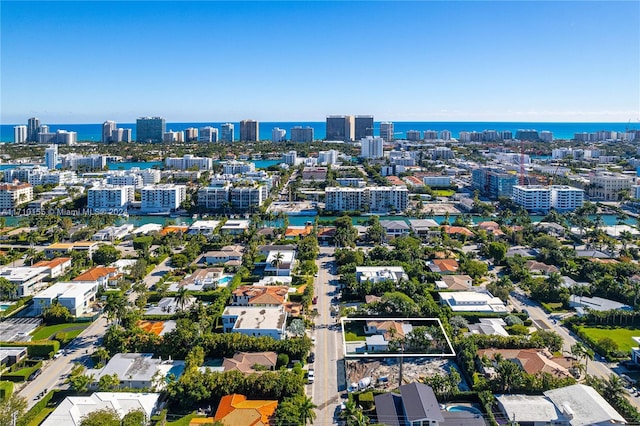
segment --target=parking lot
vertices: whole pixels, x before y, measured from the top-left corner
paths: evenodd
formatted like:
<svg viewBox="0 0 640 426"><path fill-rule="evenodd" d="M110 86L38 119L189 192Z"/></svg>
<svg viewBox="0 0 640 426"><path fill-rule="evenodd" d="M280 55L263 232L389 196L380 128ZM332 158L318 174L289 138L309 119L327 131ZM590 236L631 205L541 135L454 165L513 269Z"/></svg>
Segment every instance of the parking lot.
<svg viewBox="0 0 640 426"><path fill-rule="evenodd" d="M0 341L8 342L15 341L24 341L27 336L41 324L42 320L39 318L10 318L0 322Z"/></svg>

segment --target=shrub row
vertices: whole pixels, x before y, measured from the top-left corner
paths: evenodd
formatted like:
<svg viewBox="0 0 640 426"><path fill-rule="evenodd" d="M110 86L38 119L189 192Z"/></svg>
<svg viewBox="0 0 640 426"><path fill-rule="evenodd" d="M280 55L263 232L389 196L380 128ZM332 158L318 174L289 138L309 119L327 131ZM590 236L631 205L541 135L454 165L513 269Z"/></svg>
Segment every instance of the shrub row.
<svg viewBox="0 0 640 426"><path fill-rule="evenodd" d="M60 349L60 343L55 340L39 340L41 341L23 342L0 342L0 347L26 347L28 356L31 358L39 357L50 358Z"/></svg>

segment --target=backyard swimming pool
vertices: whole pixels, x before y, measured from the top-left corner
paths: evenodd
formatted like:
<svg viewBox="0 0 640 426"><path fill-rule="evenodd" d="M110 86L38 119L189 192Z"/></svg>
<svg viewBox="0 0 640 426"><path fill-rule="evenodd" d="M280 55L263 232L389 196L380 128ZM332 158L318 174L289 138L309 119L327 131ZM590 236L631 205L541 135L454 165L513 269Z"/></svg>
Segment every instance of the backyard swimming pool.
<svg viewBox="0 0 640 426"><path fill-rule="evenodd" d="M470 413L482 415L482 412L478 409L474 407L470 406L462 405L450 405L446 406L446 411L453 412L470 412Z"/></svg>

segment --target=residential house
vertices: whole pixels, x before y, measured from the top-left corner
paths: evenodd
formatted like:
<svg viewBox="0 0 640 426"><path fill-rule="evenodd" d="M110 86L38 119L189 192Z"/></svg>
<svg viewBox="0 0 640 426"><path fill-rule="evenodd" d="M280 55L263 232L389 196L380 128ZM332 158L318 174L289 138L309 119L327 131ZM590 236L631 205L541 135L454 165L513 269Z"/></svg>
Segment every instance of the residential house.
<svg viewBox="0 0 640 426"><path fill-rule="evenodd" d="M109 226L97 232L92 236L92 240L97 241L110 241L119 240L124 238L129 235L134 228L134 224L126 224L119 226Z"/></svg>
<svg viewBox="0 0 640 426"><path fill-rule="evenodd" d="M193 223L189 228L187 233L191 235L200 234L207 236L213 235L215 231L221 223L220 221L212 220L198 220Z"/></svg>
<svg viewBox="0 0 640 426"><path fill-rule="evenodd" d="M421 383L412 383L399 386L400 394L390 392L374 396L377 417L379 422L389 426L426 425L433 426L437 426L445 421L444 417L439 404L431 387Z"/></svg>
<svg viewBox="0 0 640 426"><path fill-rule="evenodd" d="M98 288L98 284L94 282L90 283L80 282L59 282L36 294L33 299L33 305L36 315L42 314L43 310L52 304L56 300L63 306L69 309L70 313L76 317L81 316L89 311L90 305L95 299Z"/></svg>
<svg viewBox="0 0 640 426"><path fill-rule="evenodd" d="M485 221L478 223L477 228L484 231L489 235L492 235L498 237L504 236L505 234L501 229L499 224L494 221Z"/></svg>
<svg viewBox="0 0 640 426"><path fill-rule="evenodd" d="M409 235L411 228L406 222L398 220L380 220L379 222L381 226L385 229L386 233L388 239L402 236Z"/></svg>
<svg viewBox="0 0 640 426"><path fill-rule="evenodd" d="M21 361L27 357L27 347L5 347L0 349L0 366L8 367Z"/></svg>
<svg viewBox="0 0 640 426"><path fill-rule="evenodd" d="M548 265L534 260L530 260L526 262L525 267L532 273L536 274L540 274L548 276L552 273L559 273L559 269L552 265Z"/></svg>
<svg viewBox="0 0 640 426"><path fill-rule="evenodd" d="M439 281L436 281L436 287L438 290L461 291L466 291L471 290L473 285L473 281L471 277L467 275L443 275Z"/></svg>
<svg viewBox="0 0 640 426"><path fill-rule="evenodd" d="M454 274L459 268L458 262L454 259L435 259L427 263L427 265L432 272L443 274Z"/></svg>
<svg viewBox="0 0 640 426"><path fill-rule="evenodd" d="M111 410L115 411L121 420L128 412L139 410L143 412L146 419L149 419L159 411L160 407L160 393L97 392L87 396L67 396L43 422L40 426L68 426L79 425L84 417L93 412L100 410Z"/></svg>
<svg viewBox="0 0 640 426"><path fill-rule="evenodd" d="M504 302L487 291L465 291L461 292L440 292L439 294L442 304L449 307L454 312L476 312L499 313L506 313L507 309Z"/></svg>
<svg viewBox="0 0 640 426"><path fill-rule="evenodd" d="M358 266L356 269L356 279L359 283L365 281L370 281L376 283L382 281L390 280L398 283L402 280L408 280L408 276L405 272L402 266L372 266L362 267Z"/></svg>
<svg viewBox="0 0 640 426"><path fill-rule="evenodd" d="M149 333L152 333L158 336L162 336L172 331L176 328L177 323L173 320L164 320L156 321L144 320L140 320L136 322L136 326L145 331Z"/></svg>
<svg viewBox="0 0 640 426"><path fill-rule="evenodd" d="M207 252L203 254L201 260L208 264L230 264L230 262L241 264L243 253L243 246L223 246L220 250L212 251Z"/></svg>
<svg viewBox="0 0 640 426"><path fill-rule="evenodd" d="M509 334L504 327L507 325L502 318L479 318L479 323L473 324L469 324L468 327L469 333L473 334L490 335L497 335L507 337L509 336Z"/></svg>
<svg viewBox="0 0 640 426"><path fill-rule="evenodd" d="M572 294L569 300L569 306L575 308L578 315L583 315L587 310L600 311L620 310L627 311L632 311L634 307L615 301L598 297L588 297Z"/></svg>
<svg viewBox="0 0 640 426"><path fill-rule="evenodd" d="M198 269L183 279L178 283L170 287L168 291L178 291L181 287L191 291L202 291L217 288L219 281L223 276L224 272L224 268L218 267L213 268Z"/></svg>
<svg viewBox="0 0 640 426"><path fill-rule="evenodd" d="M295 251L291 250L292 251L270 251L267 256L264 273L268 275L283 276L292 276L295 265Z"/></svg>
<svg viewBox="0 0 640 426"><path fill-rule="evenodd" d="M478 359L486 358L490 360L494 360L498 354L504 359L509 360L515 363L525 372L533 375L539 373L547 373L557 378L568 378L572 377L569 371L575 361L572 357L556 357L547 350L531 349L480 349L478 352ZM493 367L488 367L481 365L481 370L486 376L490 377L495 374L495 361Z"/></svg>
<svg viewBox="0 0 640 426"><path fill-rule="evenodd" d="M562 225L556 223L550 222L539 222L534 225L534 229L539 232L543 232L549 235L557 237L564 237L566 230Z"/></svg>
<svg viewBox="0 0 640 426"><path fill-rule="evenodd" d="M68 257L60 257L49 260L44 260L36 263L32 267L42 267L47 269L50 278L56 278L64 274L71 267L72 263L72 258Z"/></svg>
<svg viewBox="0 0 640 426"><path fill-rule="evenodd" d="M273 417L277 408L278 400L248 400L244 395L236 394L223 396L220 401L213 420L221 423L226 426L268 426L273 424Z"/></svg>
<svg viewBox="0 0 640 426"><path fill-rule="evenodd" d="M285 332L287 313L283 306L274 307L266 306L227 306L222 315L223 333L235 332L251 336L269 336L277 340L281 340L285 337Z"/></svg>
<svg viewBox="0 0 640 426"><path fill-rule="evenodd" d="M45 247L44 251L46 258L51 258L55 257L60 254L65 255L72 251L79 251L86 252L88 256L91 256L98 247L98 243L94 241L78 241L71 243L55 243Z"/></svg>
<svg viewBox="0 0 640 426"><path fill-rule="evenodd" d="M5 267L0 270L0 277L7 280L13 284L17 285L17 297L24 297L34 294L38 288L43 286L42 281L49 276L49 269L44 267L26 267Z"/></svg>
<svg viewBox="0 0 640 426"><path fill-rule="evenodd" d="M415 234L422 237L440 233L439 232L439 224L435 220L431 219L410 219L409 222L411 228Z"/></svg>
<svg viewBox="0 0 640 426"><path fill-rule="evenodd" d="M117 353L111 357L103 368L99 369L90 369L85 373L92 378L90 389L97 389L100 378L106 375L116 375L119 379L121 388L130 388L135 389L152 388L161 389L166 383L165 378L172 374L177 378L179 378L184 368L184 361L176 360L163 360L160 358L153 358L153 353Z"/></svg>
<svg viewBox="0 0 640 426"><path fill-rule="evenodd" d="M520 395L498 395L496 398L498 406L506 418L511 419L515 418L519 424L544 425L591 426L620 425L627 424L624 418L592 387L581 384L577 384L545 391L542 396Z"/></svg>
<svg viewBox="0 0 640 426"><path fill-rule="evenodd" d="M220 229L220 232L223 234L239 235L243 234L248 230L250 222L249 220L228 219Z"/></svg>
<svg viewBox="0 0 640 426"><path fill-rule="evenodd" d="M446 234L451 235L457 235L467 237L473 237L474 235L472 231L465 227L457 226L443 225L442 228Z"/></svg>
<svg viewBox="0 0 640 426"><path fill-rule="evenodd" d="M275 370L277 362L277 352L238 352L231 358L224 358L222 366L224 371L231 371L235 370L247 374L255 373L263 369L257 370L254 367L258 365L267 370L271 371Z"/></svg>
<svg viewBox="0 0 640 426"><path fill-rule="evenodd" d="M123 276L115 267L94 267L81 274L72 280L73 282L96 283L101 287L112 286L116 286Z"/></svg>
<svg viewBox="0 0 640 426"><path fill-rule="evenodd" d="M388 351L389 342L395 338L403 338L414 329L411 324L400 321L388 320L382 320L378 321L374 320L366 321L365 329L366 339L366 348L368 352L384 352Z"/></svg>
<svg viewBox="0 0 640 426"><path fill-rule="evenodd" d="M231 305L236 306L279 306L285 303L288 295L289 287L285 286L269 286L247 285L243 285L233 291L232 296Z"/></svg>
<svg viewBox="0 0 640 426"><path fill-rule="evenodd" d="M286 228L285 234L285 238L290 239L300 238L311 235L313 231L313 226L309 225L304 226L290 226Z"/></svg>
<svg viewBox="0 0 640 426"><path fill-rule="evenodd" d="M336 231L336 227L318 227L317 235L318 243L322 245L329 245L333 243Z"/></svg>

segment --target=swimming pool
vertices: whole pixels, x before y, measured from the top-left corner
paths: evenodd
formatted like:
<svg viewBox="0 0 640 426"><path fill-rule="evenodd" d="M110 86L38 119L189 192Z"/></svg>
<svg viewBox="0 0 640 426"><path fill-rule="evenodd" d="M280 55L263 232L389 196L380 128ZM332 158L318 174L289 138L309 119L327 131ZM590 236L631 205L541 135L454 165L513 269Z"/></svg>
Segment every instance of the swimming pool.
<svg viewBox="0 0 640 426"><path fill-rule="evenodd" d="M173 366L168 370L165 379L168 383L170 379L170 375L173 374L176 380L181 376L185 368L185 364L179 364Z"/></svg>
<svg viewBox="0 0 640 426"><path fill-rule="evenodd" d="M0 304L0 312L4 311L8 309L13 305L9 304Z"/></svg>
<svg viewBox="0 0 640 426"><path fill-rule="evenodd" d="M446 411L453 412L468 412L470 413L482 415L482 412L478 409L474 407L470 406L460 405L449 405L446 407Z"/></svg>
<svg viewBox="0 0 640 426"><path fill-rule="evenodd" d="M220 285L224 286L228 285L228 284L231 280L232 282L233 276L227 275L225 276L224 276L219 279L218 278L217 284Z"/></svg>

